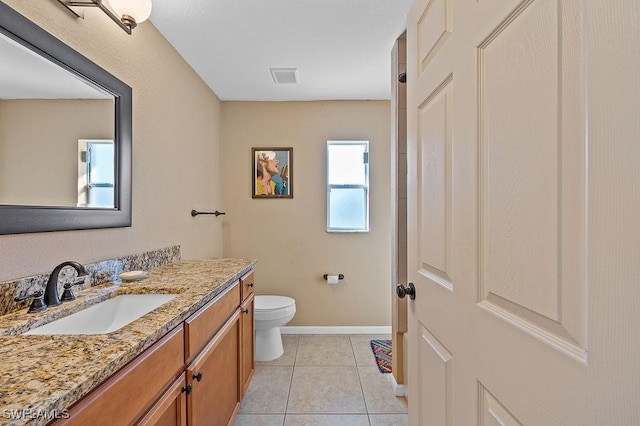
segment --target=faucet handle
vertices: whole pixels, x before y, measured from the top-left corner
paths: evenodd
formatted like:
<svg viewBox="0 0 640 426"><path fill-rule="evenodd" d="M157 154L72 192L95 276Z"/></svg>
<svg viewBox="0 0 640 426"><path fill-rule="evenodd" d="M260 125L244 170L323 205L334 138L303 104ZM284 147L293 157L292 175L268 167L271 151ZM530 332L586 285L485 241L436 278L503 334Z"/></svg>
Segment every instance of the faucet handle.
<svg viewBox="0 0 640 426"><path fill-rule="evenodd" d="M64 284L64 290L60 300L63 301L70 301L75 300L75 296L72 291L71 288L74 286L81 284L85 282L85 276L82 276L73 283L68 283Z"/></svg>
<svg viewBox="0 0 640 426"><path fill-rule="evenodd" d="M29 299L33 299L31 304L28 310L28 313L35 313L43 311L47 309L47 306L44 301L44 293L40 290L33 293L26 295L20 296L13 299L17 302L22 301Z"/></svg>

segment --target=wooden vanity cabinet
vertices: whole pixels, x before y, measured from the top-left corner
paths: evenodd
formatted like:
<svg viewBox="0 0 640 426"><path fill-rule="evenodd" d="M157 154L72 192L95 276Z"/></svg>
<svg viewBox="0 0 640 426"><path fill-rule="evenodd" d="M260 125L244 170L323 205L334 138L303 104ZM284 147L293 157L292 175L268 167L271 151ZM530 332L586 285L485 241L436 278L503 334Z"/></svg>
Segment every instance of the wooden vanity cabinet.
<svg viewBox="0 0 640 426"><path fill-rule="evenodd" d="M240 313L237 309L216 335L187 367L187 387L192 386L187 399L187 414L188 424L192 426L227 426L238 412L240 406L239 359L240 319Z"/></svg>
<svg viewBox="0 0 640 426"><path fill-rule="evenodd" d="M132 424L143 426L214 426L231 424L239 409L242 397L246 391L254 370L254 310L253 271L251 271L185 320L181 325L170 332L68 410L71 418L55 420L52 425L95 426L106 426Z"/></svg>

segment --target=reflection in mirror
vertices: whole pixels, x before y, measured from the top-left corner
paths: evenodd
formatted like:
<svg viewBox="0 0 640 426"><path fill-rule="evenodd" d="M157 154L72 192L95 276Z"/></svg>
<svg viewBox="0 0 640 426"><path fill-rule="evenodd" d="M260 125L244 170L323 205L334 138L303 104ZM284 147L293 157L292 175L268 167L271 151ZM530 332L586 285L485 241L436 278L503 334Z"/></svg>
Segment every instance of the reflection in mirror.
<svg viewBox="0 0 640 426"><path fill-rule="evenodd" d="M0 204L13 205L76 206L114 207L113 196L108 203L90 203L86 196L89 188L82 188L85 197L79 197L77 182L87 176L79 174L81 165L86 166L77 150L78 142L89 138L113 140L114 118L114 99L112 95L86 83L73 74L0 34L0 55L3 65L0 72ZM113 176L115 164L112 156L110 175Z"/></svg>
<svg viewBox="0 0 640 426"><path fill-rule="evenodd" d="M114 144L112 140L80 140L78 144L78 206L85 206L109 208L114 206L115 199L114 187L115 189L115 178L114 171L115 157Z"/></svg>
<svg viewBox="0 0 640 426"><path fill-rule="evenodd" d="M0 1L0 235L7 234L131 226L131 176L132 92L130 87Z"/></svg>

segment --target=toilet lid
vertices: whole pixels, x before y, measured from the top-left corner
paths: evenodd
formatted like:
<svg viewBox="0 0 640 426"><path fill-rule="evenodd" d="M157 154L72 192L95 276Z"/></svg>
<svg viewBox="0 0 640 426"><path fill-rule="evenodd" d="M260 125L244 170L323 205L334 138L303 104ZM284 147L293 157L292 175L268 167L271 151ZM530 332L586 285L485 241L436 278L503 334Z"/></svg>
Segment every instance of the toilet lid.
<svg viewBox="0 0 640 426"><path fill-rule="evenodd" d="M259 295L255 297L255 310L272 310L286 308L291 306L295 304L295 300L292 298L283 296L263 295Z"/></svg>

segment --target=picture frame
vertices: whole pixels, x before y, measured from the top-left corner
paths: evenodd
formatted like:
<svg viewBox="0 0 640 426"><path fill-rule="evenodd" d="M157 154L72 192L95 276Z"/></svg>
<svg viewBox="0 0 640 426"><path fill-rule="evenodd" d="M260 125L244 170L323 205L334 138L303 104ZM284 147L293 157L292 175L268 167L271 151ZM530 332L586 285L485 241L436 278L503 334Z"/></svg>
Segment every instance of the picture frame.
<svg viewBox="0 0 640 426"><path fill-rule="evenodd" d="M252 185L252 198L258 199L289 198L293 198L293 147L255 147L251 149L252 155L252 168L253 172Z"/></svg>

